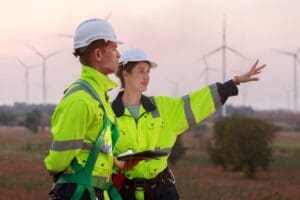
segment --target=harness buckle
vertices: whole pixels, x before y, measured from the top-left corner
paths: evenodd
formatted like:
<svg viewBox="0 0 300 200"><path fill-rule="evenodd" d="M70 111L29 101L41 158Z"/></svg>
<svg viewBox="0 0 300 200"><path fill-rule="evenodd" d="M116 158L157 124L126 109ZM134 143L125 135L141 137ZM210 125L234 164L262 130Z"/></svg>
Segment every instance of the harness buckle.
<svg viewBox="0 0 300 200"><path fill-rule="evenodd" d="M135 179L134 182L134 186L136 190L143 190L144 186L145 188L146 182L144 179Z"/></svg>

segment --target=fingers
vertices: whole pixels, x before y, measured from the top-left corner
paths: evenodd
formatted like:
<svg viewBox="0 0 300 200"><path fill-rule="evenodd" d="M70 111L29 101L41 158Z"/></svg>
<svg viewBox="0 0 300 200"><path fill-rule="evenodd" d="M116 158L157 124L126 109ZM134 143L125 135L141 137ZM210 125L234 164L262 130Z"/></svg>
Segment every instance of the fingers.
<svg viewBox="0 0 300 200"><path fill-rule="evenodd" d="M249 81L258 81L260 79L257 77L252 77L254 78L250 78Z"/></svg>
<svg viewBox="0 0 300 200"><path fill-rule="evenodd" d="M255 63L252 67L252 69L255 69L259 61L258 58Z"/></svg>
<svg viewBox="0 0 300 200"><path fill-rule="evenodd" d="M131 159L125 162L125 164L123 168L124 171L127 171L131 169L137 165L141 160L144 160L140 158L133 158L135 159Z"/></svg>
<svg viewBox="0 0 300 200"><path fill-rule="evenodd" d="M267 66L266 65L266 64L263 65L255 69L256 71L260 71Z"/></svg>

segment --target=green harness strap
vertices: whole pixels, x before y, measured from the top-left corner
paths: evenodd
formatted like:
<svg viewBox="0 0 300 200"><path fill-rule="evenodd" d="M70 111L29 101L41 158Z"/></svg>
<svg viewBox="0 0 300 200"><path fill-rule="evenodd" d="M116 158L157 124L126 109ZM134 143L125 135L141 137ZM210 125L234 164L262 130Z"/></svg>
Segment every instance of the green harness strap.
<svg viewBox="0 0 300 200"><path fill-rule="evenodd" d="M96 142L91 151L86 163L85 167L82 167L75 158L71 163L71 166L74 171L74 174L64 174L59 177L57 183L76 183L77 185L76 190L72 196L71 200L80 200L85 190L89 190L90 198L91 200L95 200L96 198L94 187L99 188L103 190L107 190L110 196L114 200L123 200L117 190L111 182L106 182L96 178L97 177L92 177L92 172L97 159L98 155L101 150L101 145L107 128L111 128L112 134L112 148L114 147L119 135L117 128L115 126L107 116L103 106L100 98L91 86L86 82L82 80L78 80L73 84L78 84L78 85L69 90L64 97L64 98L75 92L75 91L82 90L86 91L89 94L96 100L99 102L99 106L103 109L104 113L103 120L103 127L99 134Z"/></svg>

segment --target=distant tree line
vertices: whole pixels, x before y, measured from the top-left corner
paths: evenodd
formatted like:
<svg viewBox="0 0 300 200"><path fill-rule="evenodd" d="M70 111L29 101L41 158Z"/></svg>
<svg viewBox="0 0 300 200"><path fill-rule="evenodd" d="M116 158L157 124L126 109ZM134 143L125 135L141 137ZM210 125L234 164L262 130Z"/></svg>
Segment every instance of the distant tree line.
<svg viewBox="0 0 300 200"><path fill-rule="evenodd" d="M20 103L16 103L12 105L4 105L0 106L0 126L23 126L29 129L34 132L37 132L39 128L43 129L45 127L50 125L50 122L51 116L54 111L56 105L52 104L32 104Z"/></svg>

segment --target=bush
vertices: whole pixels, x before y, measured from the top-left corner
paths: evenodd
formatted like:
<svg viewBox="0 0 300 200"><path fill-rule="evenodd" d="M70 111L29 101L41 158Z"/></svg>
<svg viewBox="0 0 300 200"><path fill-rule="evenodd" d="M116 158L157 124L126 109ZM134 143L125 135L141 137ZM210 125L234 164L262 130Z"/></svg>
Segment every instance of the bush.
<svg viewBox="0 0 300 200"><path fill-rule="evenodd" d="M231 117L221 118L217 120L214 126L214 133L213 142L207 148L211 161L217 165L221 165L225 169L237 171L244 170L246 177L255 177L256 169L260 167L267 169L272 159L272 151L271 144L275 134L276 127L264 121L252 118L242 117L236 115Z"/></svg>

